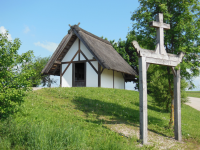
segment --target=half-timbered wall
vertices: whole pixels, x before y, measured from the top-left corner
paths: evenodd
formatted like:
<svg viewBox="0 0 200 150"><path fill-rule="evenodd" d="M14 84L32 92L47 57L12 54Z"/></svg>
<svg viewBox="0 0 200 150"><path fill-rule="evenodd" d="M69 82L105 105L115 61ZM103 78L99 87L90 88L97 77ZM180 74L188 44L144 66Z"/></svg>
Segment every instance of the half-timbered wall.
<svg viewBox="0 0 200 150"><path fill-rule="evenodd" d="M98 75L87 61L86 67L87 71L86 69L86 87L98 87ZM98 70L98 62L96 61L92 62L91 62L96 69Z"/></svg>
<svg viewBox="0 0 200 150"><path fill-rule="evenodd" d="M66 71L65 70L68 65L70 63L66 63L66 62L70 62L75 55L75 57L73 61L79 61L79 62L84 61L86 60L84 56L80 53L80 61L79 59L79 54L76 55L76 54L79 49L79 39L77 38L76 40L69 50L61 62L66 64L62 64L62 73L65 71L65 72L62 77L62 87L72 87L73 78L72 77L72 73L73 69L72 64L73 62L70 64ZM98 74L96 71L98 71L98 61L93 61L94 58L92 54L90 52L80 40L80 49L85 56L86 56L88 60L93 60L91 63L87 62L85 62L86 64L86 87L98 87ZM113 70L104 69L101 75L101 87L107 88L111 88L124 89L124 80L123 76L121 72L113 71ZM90 65L92 64L94 66L93 67ZM94 67L96 70L95 72Z"/></svg>
<svg viewBox="0 0 200 150"><path fill-rule="evenodd" d="M125 83L123 76L121 72L116 72L115 70L114 75L114 88L119 89L124 89L124 81Z"/></svg>
<svg viewBox="0 0 200 150"><path fill-rule="evenodd" d="M112 87L119 89L124 89L124 80L123 76L121 72L114 71L114 76L113 75L113 70L104 69L101 75L101 87L108 88L114 88ZM114 80L113 80L113 76L114 78ZM114 83L113 85L113 81L114 81Z"/></svg>
<svg viewBox="0 0 200 150"><path fill-rule="evenodd" d="M113 71L112 70L104 69L101 75L101 87L108 88L113 88Z"/></svg>
<svg viewBox="0 0 200 150"><path fill-rule="evenodd" d="M71 60L78 50L78 44L79 40L78 42L79 39L77 38L67 53L61 62L66 62L71 61ZM74 61L78 61L78 55L77 55L74 60Z"/></svg>
<svg viewBox="0 0 200 150"><path fill-rule="evenodd" d="M72 65L70 65L68 69L66 71L62 77L62 87L72 87ZM64 71L68 64L62 64L62 73Z"/></svg>
<svg viewBox="0 0 200 150"><path fill-rule="evenodd" d="M93 56L90 52L81 41L80 43L80 47L81 51L85 54L88 59L93 59ZM80 58L80 60L85 60L85 59L81 53Z"/></svg>

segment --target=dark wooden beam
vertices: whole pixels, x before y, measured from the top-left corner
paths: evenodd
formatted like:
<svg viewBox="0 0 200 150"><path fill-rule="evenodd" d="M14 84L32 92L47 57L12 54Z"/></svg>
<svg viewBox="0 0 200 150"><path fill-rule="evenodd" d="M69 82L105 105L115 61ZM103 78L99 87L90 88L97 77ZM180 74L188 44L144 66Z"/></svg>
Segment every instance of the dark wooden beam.
<svg viewBox="0 0 200 150"><path fill-rule="evenodd" d="M78 54L80 50L78 50L71 60L68 65L63 72L62 75L64 75L64 74L70 65L73 61L77 54Z"/></svg>
<svg viewBox="0 0 200 150"><path fill-rule="evenodd" d="M84 57L89 63L96 73L98 74L98 72L91 62L90 62L83 52L80 50L81 53Z"/></svg>
<svg viewBox="0 0 200 150"><path fill-rule="evenodd" d="M82 63L92 61L97 61L94 59L91 59L87 60L83 60L77 61L73 61L71 62L73 63L78 63L78 62ZM61 62L61 64L65 64L70 63L71 61L67 61L69 62Z"/></svg>
<svg viewBox="0 0 200 150"><path fill-rule="evenodd" d="M72 63L72 87L75 87L75 65L76 64Z"/></svg>

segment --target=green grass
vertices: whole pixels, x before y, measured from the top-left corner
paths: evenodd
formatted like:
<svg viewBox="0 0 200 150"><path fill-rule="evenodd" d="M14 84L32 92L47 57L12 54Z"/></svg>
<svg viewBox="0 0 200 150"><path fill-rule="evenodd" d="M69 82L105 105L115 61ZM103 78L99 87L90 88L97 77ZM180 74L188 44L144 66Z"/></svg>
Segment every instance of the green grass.
<svg viewBox="0 0 200 150"><path fill-rule="evenodd" d="M187 96L190 97L195 97L200 98L200 91L186 91Z"/></svg>
<svg viewBox="0 0 200 150"><path fill-rule="evenodd" d="M153 148L146 146L142 147L138 147L138 140L135 136L131 137L127 137L112 130L106 126L123 123L129 126L139 127L139 93L135 91L130 91L113 89L99 88L51 88L49 89L44 89L32 92L29 93L24 102L19 108L19 112L0 122L0 149L80 149L111 149L115 150L120 149L148 149ZM148 96L148 129L160 135L171 137L175 136L172 130L168 128L169 120L170 115L158 107L153 103L152 98ZM182 129L183 139L199 145L200 143L200 130L199 126L200 118L200 112L186 105L182 105Z"/></svg>

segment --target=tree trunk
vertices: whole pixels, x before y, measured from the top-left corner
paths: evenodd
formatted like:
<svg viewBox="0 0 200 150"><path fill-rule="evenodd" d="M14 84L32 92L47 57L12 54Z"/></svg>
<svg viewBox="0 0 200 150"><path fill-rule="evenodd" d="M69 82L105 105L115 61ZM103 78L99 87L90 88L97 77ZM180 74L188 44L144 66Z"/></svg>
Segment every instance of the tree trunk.
<svg viewBox="0 0 200 150"><path fill-rule="evenodd" d="M169 126L172 127L174 126L174 95L173 91L171 87L170 72L170 67L167 67L168 74L168 78L169 90L171 97L171 106L170 119Z"/></svg>

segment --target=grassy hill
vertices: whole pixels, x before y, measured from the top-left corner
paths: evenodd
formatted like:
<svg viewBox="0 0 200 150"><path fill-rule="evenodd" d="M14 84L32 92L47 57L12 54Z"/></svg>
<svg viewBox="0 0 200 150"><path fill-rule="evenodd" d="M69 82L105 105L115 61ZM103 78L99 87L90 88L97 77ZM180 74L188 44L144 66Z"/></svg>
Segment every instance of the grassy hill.
<svg viewBox="0 0 200 150"><path fill-rule="evenodd" d="M173 130L168 128L169 118L169 114L153 104L152 98L148 96L148 120L149 140L151 144L141 147L138 142L139 122L139 92L134 91L100 88L47 88L36 91L29 92L23 104L19 108L19 112L0 122L0 149L111 149L115 150L120 149L157 149L157 143L155 141L162 137L169 138L174 136ZM200 116L200 112L184 104L182 106L182 132L184 143L175 142L174 146L169 148L176 149L184 145L184 148L197 149L200 147Z"/></svg>

